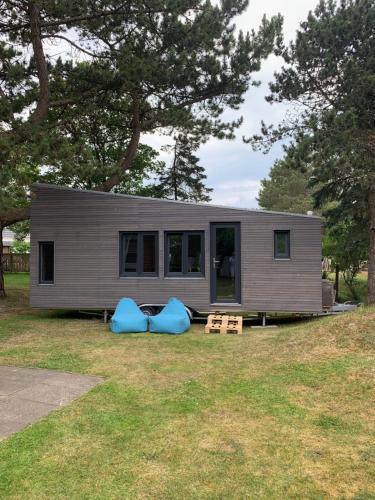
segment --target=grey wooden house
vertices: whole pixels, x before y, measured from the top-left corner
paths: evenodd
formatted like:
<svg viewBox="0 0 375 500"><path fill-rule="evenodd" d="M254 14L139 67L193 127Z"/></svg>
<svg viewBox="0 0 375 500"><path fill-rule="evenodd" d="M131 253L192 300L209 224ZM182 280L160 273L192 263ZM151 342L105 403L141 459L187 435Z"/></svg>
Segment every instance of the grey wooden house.
<svg viewBox="0 0 375 500"><path fill-rule="evenodd" d="M197 204L73 189L41 184L34 184L31 217L31 305L36 308L113 309L121 297L128 296L144 307L165 303L170 296L177 296L189 307L200 312L217 311L288 312L319 313L322 309L321 257L321 221L320 217L215 206L210 204Z"/></svg>

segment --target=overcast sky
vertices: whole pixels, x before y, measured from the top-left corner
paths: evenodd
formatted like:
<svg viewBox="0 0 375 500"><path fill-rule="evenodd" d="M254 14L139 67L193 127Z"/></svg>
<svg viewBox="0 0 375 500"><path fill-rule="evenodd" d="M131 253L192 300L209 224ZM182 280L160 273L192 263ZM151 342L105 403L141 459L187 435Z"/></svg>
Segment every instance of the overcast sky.
<svg viewBox="0 0 375 500"><path fill-rule="evenodd" d="M235 206L253 208L258 206L256 199L260 184L260 180L268 175L270 169L275 160L282 155L281 145L275 145L269 154L254 153L249 145L243 144L242 136L250 136L259 131L260 123L262 119L267 123L278 123L283 117L287 109L284 105L271 105L264 100L268 90L268 82L272 80L273 73L281 67L281 60L273 56L263 64L263 68L255 77L263 82L260 88L251 87L241 108L234 116L243 116L244 120L243 127L236 132L237 139L233 141L211 140L200 148L198 155L201 160L201 165L205 167L208 175L207 186L214 188L212 199L213 203ZM246 12L236 20L237 27L245 31L259 27L263 14L270 16L280 13L284 16L284 33L286 40L293 39L300 22L305 20L309 11L315 8L319 0L250 0L250 4ZM166 143L166 137L143 137L142 140L159 149L161 145ZM169 162L167 155L162 154L162 158Z"/></svg>
<svg viewBox="0 0 375 500"><path fill-rule="evenodd" d="M258 74L254 75L254 79L262 81L262 85L258 87L251 87L240 110L235 113L231 112L225 115L231 120L243 115L244 121L242 127L236 131L237 138L233 141L227 141L211 140L201 147L198 154L201 160L201 165L205 167L208 175L207 186L214 188L211 198L213 203L232 206L255 208L259 205L256 200L260 185L260 180L267 176L275 160L282 156L282 145L278 144L266 155L260 152L253 152L250 146L243 143L242 136L248 137L259 132L261 119L270 124L276 124L280 122L288 109L285 105L271 105L265 101L265 97L268 93L268 84L272 79L273 73L279 69L282 63L281 59L271 56L263 65L262 69ZM285 40L294 39L296 31L302 21L306 20L308 13L318 4L318 0L250 0L250 4L246 12L236 20L237 28L246 31L258 28L265 13L268 17L281 13L284 18L284 32ZM144 143L148 143L160 152L160 158L170 163L170 157L159 149L168 142L168 137L157 135L149 136L143 135L140 140ZM46 44L46 50L53 57L62 56L67 51L72 51L71 47L60 41L52 44Z"/></svg>

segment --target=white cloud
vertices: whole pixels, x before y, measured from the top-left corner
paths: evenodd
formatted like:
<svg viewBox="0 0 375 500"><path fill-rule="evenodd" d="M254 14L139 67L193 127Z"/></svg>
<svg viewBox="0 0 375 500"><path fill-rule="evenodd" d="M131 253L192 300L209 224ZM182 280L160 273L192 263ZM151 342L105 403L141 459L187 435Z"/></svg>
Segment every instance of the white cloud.
<svg viewBox="0 0 375 500"><path fill-rule="evenodd" d="M247 208L257 208L257 203L256 198L258 194L260 186L260 181L253 180L247 179L249 180L238 182L240 181L235 180L216 185L215 191L212 195L212 203L216 204Z"/></svg>
<svg viewBox="0 0 375 500"><path fill-rule="evenodd" d="M314 9L318 3L318 0L286 0L282 1L278 0L250 0L250 4L246 12L237 20L236 24L238 28L244 31L252 29L256 29L259 25L264 14L268 16L276 15L280 12L284 18L284 36L289 40L293 38L296 30L301 22L305 20L309 11Z"/></svg>
<svg viewBox="0 0 375 500"><path fill-rule="evenodd" d="M201 159L201 163L206 169L208 177L207 186L215 188L212 195L213 203L232 206L253 208L258 206L256 199L260 186L260 180L268 175L270 169L276 158L282 154L281 145L275 146L267 156L253 152L250 146L243 143L242 136L248 137L259 132L261 119L270 124L278 124L289 109L287 105L270 105L264 99L268 92L268 84L272 79L274 72L279 71L283 60L271 55L263 64L262 70L254 77L262 81L262 85L257 88L252 86L246 95L244 104L238 112L230 111L224 114L224 119L233 119L242 115L244 119L242 127L238 130L234 141L220 141L216 139L212 139L202 146L198 153ZM264 14L268 17L281 13L284 18L284 33L286 41L293 39L296 31L302 21L306 19L309 11L316 7L318 0L260 0L251 0L247 10L236 22L237 28L247 31L258 27ZM145 142L157 148L168 142L169 138L165 136L160 136L156 139L148 137ZM162 159L169 161L170 157L164 153Z"/></svg>
<svg viewBox="0 0 375 500"><path fill-rule="evenodd" d="M253 208L257 206L256 199L260 184L260 179L266 177L275 159L282 154L280 145L274 147L269 155L265 156L260 153L254 153L249 145L243 143L242 136L250 136L259 131L261 119L268 123L278 124L288 110L287 105L269 105L264 98L268 92L268 82L272 80L273 73L279 70L282 64L281 59L271 55L263 64L261 71L254 78L263 82L259 88L251 87L245 97L245 101L238 113L230 111L224 114L224 118L230 120L243 116L244 122L241 128L237 132L237 138L233 141L220 141L213 139L201 147L198 154L201 159L201 165L206 168L208 177L207 185L214 188L213 199L214 203ZM286 41L293 39L296 31L302 21L306 19L309 11L315 8L319 0L250 0L250 4L246 12L236 20L237 28L246 31L257 29L264 14L268 17L281 13L284 18L284 33ZM140 140L160 151L160 158L168 163L171 159L169 154L161 150L161 146L172 142L168 135L144 135ZM60 40L59 42L48 42L47 53L55 57L75 49Z"/></svg>

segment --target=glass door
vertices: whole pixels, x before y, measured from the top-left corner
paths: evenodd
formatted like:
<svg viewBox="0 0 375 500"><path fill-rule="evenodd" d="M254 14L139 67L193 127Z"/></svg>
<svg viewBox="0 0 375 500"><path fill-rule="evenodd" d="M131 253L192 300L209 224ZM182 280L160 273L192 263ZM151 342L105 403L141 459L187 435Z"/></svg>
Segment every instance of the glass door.
<svg viewBox="0 0 375 500"><path fill-rule="evenodd" d="M211 223L211 303L241 303L240 288L240 223Z"/></svg>

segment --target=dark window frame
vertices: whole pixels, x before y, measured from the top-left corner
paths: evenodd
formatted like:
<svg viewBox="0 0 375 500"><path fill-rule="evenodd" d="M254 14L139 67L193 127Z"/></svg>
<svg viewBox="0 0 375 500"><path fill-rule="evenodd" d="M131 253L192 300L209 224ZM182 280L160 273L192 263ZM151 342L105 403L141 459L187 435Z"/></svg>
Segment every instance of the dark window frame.
<svg viewBox="0 0 375 500"><path fill-rule="evenodd" d="M159 235L158 231L120 231L119 236L119 273L120 277L159 277ZM137 250L136 271L134 272L125 271L124 252L125 247L124 242L127 235L133 236L137 235ZM155 272L143 272L144 240L144 236L149 236L151 235L155 237Z"/></svg>
<svg viewBox="0 0 375 500"><path fill-rule="evenodd" d="M43 241L39 241L38 244L38 284L43 285L53 285L55 282L55 242L51 240L45 240ZM43 245L48 245L46 244L54 246L53 247L53 279L51 280L44 280L43 277L42 267L43 253Z"/></svg>
<svg viewBox="0 0 375 500"><path fill-rule="evenodd" d="M290 230L275 230L274 233L274 259L277 260L290 260L291 258L291 234ZM286 241L287 243L287 252L285 253L279 253L277 250L277 238L279 234L286 235L287 237Z"/></svg>
<svg viewBox="0 0 375 500"><path fill-rule="evenodd" d="M164 232L164 275L167 277L177 277L186 278L205 277L205 231L201 230L169 230ZM178 234L182 235L182 272L170 272L168 267L169 253L169 241L168 236ZM188 272L188 235L199 235L201 240L201 272Z"/></svg>

